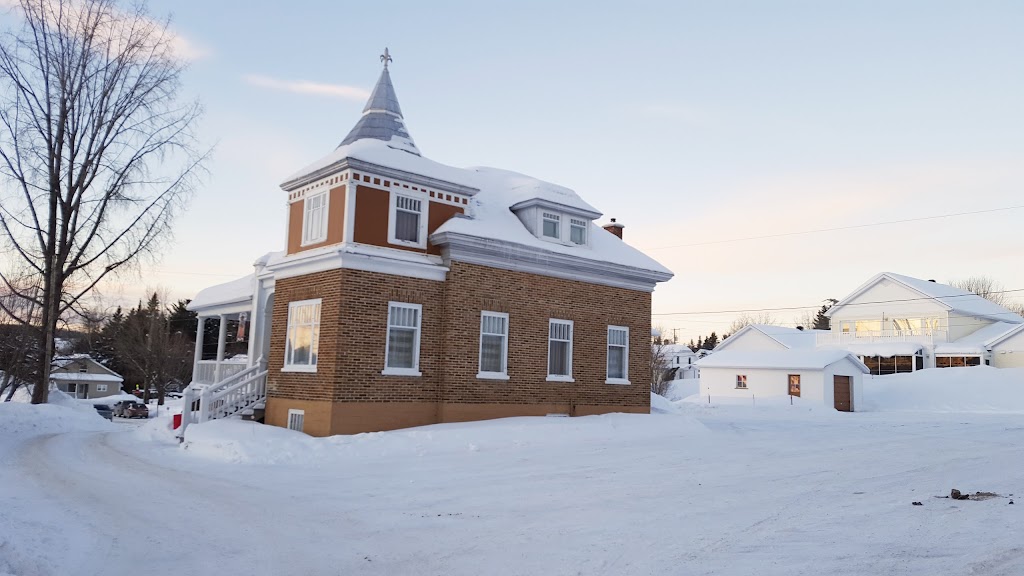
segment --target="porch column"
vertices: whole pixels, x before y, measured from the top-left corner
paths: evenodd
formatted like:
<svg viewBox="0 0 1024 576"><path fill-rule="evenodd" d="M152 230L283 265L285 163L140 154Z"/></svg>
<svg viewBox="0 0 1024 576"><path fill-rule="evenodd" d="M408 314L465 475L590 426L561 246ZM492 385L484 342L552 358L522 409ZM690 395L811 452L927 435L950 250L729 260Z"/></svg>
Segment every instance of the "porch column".
<svg viewBox="0 0 1024 576"><path fill-rule="evenodd" d="M195 380L199 369L199 363L202 359L202 355L204 331L206 317L199 316L195 343L193 375L192 380Z"/></svg>
<svg viewBox="0 0 1024 576"><path fill-rule="evenodd" d="M227 328L227 317L223 314L219 315L220 322L218 340L218 344L214 379L215 383L219 383L221 380L222 366L225 351Z"/></svg>

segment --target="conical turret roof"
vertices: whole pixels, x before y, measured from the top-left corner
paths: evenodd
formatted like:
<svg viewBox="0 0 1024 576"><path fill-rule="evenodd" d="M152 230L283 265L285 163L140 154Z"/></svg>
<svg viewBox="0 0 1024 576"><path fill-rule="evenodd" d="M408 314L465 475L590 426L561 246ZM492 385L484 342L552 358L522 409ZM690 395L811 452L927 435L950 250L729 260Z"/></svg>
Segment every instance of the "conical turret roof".
<svg viewBox="0 0 1024 576"><path fill-rule="evenodd" d="M374 88L359 120L338 147L344 146L362 139L375 139L388 142L391 146L419 156L419 151L405 126L400 106L392 83L387 65L391 59L386 50L383 58L384 68Z"/></svg>

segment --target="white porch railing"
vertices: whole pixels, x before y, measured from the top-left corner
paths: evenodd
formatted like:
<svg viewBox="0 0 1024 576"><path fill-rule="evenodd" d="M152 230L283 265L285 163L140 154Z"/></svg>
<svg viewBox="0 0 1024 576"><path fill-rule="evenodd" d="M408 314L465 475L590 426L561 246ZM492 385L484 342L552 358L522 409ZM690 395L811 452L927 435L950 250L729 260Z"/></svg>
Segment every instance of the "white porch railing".
<svg viewBox="0 0 1024 576"><path fill-rule="evenodd" d="M195 362L192 381L201 384L213 384L217 383L217 368L218 362L215 360L205 360ZM220 362L220 381L226 380L243 371L247 368L247 360L225 360Z"/></svg>
<svg viewBox="0 0 1024 576"><path fill-rule="evenodd" d="M183 439L185 431L188 425L231 416L237 414L247 408L256 408L258 404L266 401L266 380L267 374L262 358L253 365L216 384L210 385L197 392L192 386L186 388L183 399L182 423L179 432L179 439ZM192 410L197 401L199 406Z"/></svg>
<svg viewBox="0 0 1024 576"><path fill-rule="evenodd" d="M837 345L874 342L908 342L918 344L927 344L942 343L947 341L947 332L939 330L933 330L926 334L912 333L907 331L885 330L883 331L831 332L816 334L816 342L817 346L828 345Z"/></svg>

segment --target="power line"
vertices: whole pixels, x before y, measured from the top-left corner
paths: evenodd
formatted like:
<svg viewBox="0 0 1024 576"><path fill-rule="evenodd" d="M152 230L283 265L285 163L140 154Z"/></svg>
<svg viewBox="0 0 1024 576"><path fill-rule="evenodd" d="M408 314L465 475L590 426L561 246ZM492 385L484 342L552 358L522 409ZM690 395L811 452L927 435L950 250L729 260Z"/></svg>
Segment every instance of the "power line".
<svg viewBox="0 0 1024 576"><path fill-rule="evenodd" d="M785 311L815 309L819 307L819 303L814 305L748 309L684 312L652 313L652 316L702 315L754 312ZM844 306L849 306L879 304L919 301L937 300L960 297L982 297L976 294L960 294L955 295L932 297L924 297L863 302L844 304ZM1024 288L988 292L991 294L1003 294L1013 292L1024 292ZM1000 315L1017 315L1013 312L989 314L989 316Z"/></svg>
<svg viewBox="0 0 1024 576"><path fill-rule="evenodd" d="M879 222L809 230L785 232L755 236L729 239L707 241L703 242L647 248L645 250L649 251L702 246L718 244L803 235L825 232L840 231L914 222L926 221L961 216L982 214L1019 209L1024 208L1024 205L1010 206L990 209L952 213Z"/></svg>

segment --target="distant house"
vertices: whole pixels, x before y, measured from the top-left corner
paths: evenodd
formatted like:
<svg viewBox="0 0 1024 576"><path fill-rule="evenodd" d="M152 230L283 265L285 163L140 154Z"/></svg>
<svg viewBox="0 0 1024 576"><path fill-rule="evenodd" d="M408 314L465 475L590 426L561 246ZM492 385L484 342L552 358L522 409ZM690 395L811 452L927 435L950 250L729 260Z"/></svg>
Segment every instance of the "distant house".
<svg viewBox="0 0 1024 576"><path fill-rule="evenodd" d="M104 397L119 394L121 390L123 379L119 374L105 367L87 355L82 354L55 357L51 371L50 382L63 392L74 398L89 399Z"/></svg>
<svg viewBox="0 0 1024 576"><path fill-rule="evenodd" d="M663 347L663 354L665 358L666 366L666 380L670 380L693 379L698 377L698 371L696 364L698 357L688 346L677 344L670 344Z"/></svg>
<svg viewBox="0 0 1024 576"><path fill-rule="evenodd" d="M1002 368L1024 366L1024 318L978 295L944 284L886 272L876 275L832 307L827 313L831 320L831 331L816 334L816 346L847 350L860 357L874 375L910 372L924 368L989 365Z"/></svg>

